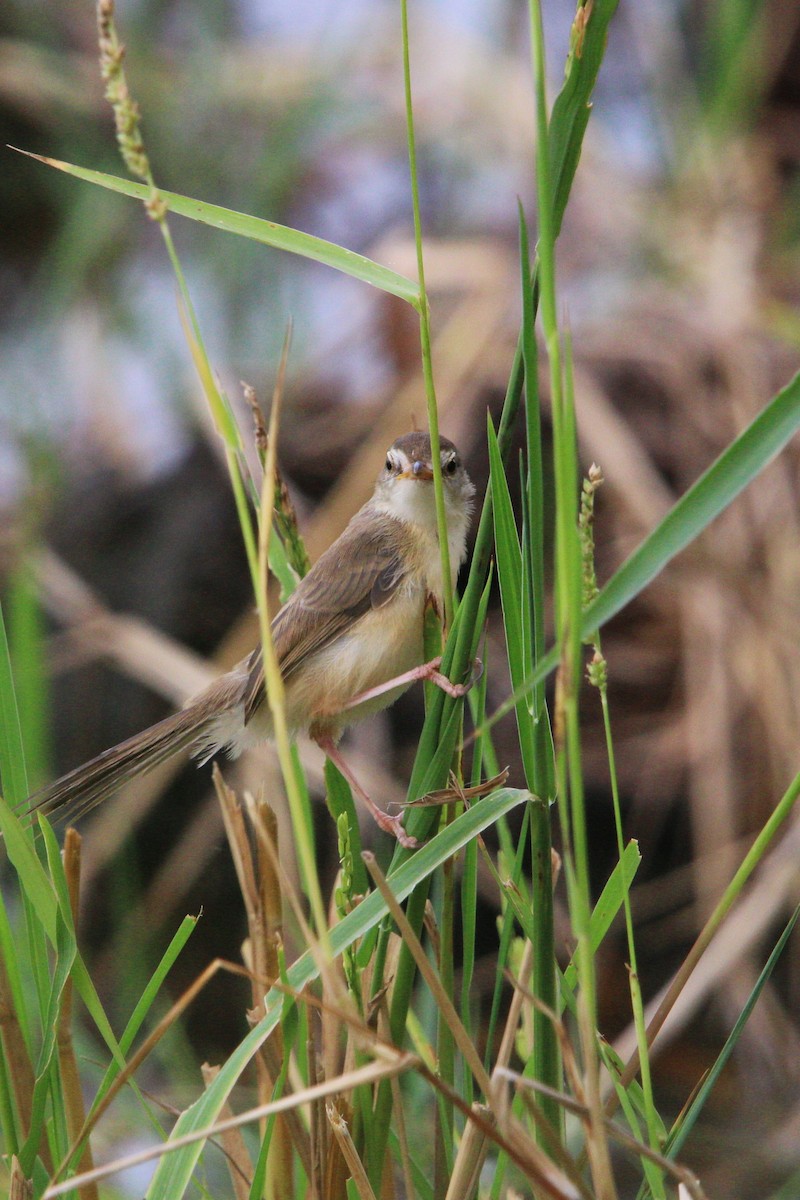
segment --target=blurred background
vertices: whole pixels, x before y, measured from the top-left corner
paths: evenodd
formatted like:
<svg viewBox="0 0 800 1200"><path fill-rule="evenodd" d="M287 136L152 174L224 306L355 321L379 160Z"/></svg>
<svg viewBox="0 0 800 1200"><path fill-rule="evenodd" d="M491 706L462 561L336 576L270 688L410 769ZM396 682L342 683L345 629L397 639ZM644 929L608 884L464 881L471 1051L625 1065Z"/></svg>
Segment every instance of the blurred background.
<svg viewBox="0 0 800 1200"><path fill-rule="evenodd" d="M3 149L0 200L0 567L34 783L64 771L158 718L255 643L251 592L218 442L211 431L178 317L174 281L159 234L140 207ZM560 242L560 301L573 337L582 457L606 474L597 512L598 573L602 583L711 461L793 375L800 360L800 206L800 9L788 0L711 0L697 4L621 0ZM795 444L605 632L614 729L628 828L644 855L634 899L644 991L652 998L676 968L744 851L797 770L800 717L800 455ZM160 186L297 227L414 274L397 5L387 3L260 0L125 0L116 13L155 178ZM533 118L526 8L519 0L447 0L411 5L413 80L441 431L459 443L480 491L486 483L485 414L501 407L518 329L517 197L533 222ZM314 559L369 493L387 444L425 416L416 321L411 308L325 268L174 218L171 225L214 366L248 427L239 381L270 397L287 322L294 323L279 457ZM207 771L171 769L127 792L85 823L84 931L112 1014L128 1012L123 962L134 989L185 911L206 914L183 959L175 994L216 954L237 958L240 901ZM800 1196L800 943L793 941L685 1155L712 1197ZM94 11L89 2L7 0L0 11L0 142L122 175L96 62ZM800 890L796 823L766 861L748 898L701 967L656 1061L662 1110L676 1113L724 1040ZM403 797L422 715L414 692L349 739L354 768L384 804ZM587 694L585 747L597 889L615 858L599 706ZM242 1037L241 1011L226 980L212 986L187 1020L186 1035L217 1059ZM602 1029L623 1048L629 1045L624 947L610 938L601 979ZM564 0L546 0L551 97L560 86L574 11ZM226 772L234 786L263 786L281 804L277 770L267 750ZM497 613L487 649L492 707L507 694ZM517 782L513 725L498 731L498 756ZM491 966L495 910L487 883L486 952ZM320 756L303 747L314 787L321 783ZM319 809L322 850L333 850L326 811Z"/></svg>

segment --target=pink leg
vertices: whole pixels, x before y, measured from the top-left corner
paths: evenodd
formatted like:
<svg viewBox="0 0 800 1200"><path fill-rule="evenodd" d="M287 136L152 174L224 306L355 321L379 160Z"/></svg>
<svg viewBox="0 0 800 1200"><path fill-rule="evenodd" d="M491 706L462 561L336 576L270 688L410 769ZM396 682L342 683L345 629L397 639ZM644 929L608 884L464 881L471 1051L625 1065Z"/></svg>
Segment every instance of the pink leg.
<svg viewBox="0 0 800 1200"><path fill-rule="evenodd" d="M393 835L402 846L412 850L420 845L417 839L407 834L402 825L400 815L393 817L378 807L358 782L330 736L321 735L314 738L317 744L345 777L353 790L366 805L380 828Z"/></svg>
<svg viewBox="0 0 800 1200"><path fill-rule="evenodd" d="M474 681L472 678L468 684L454 684L437 669L441 663L441 657L437 657L385 682L358 694L342 706L342 710L347 710L396 688L421 680L427 680L434 683L449 695L456 698L464 696L470 689Z"/></svg>

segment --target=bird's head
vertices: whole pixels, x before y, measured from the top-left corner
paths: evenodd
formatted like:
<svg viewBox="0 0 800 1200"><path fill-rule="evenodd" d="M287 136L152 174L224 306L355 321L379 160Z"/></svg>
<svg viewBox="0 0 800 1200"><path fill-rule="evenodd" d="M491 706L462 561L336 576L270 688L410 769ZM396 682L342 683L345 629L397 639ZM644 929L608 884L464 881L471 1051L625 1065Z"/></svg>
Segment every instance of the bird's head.
<svg viewBox="0 0 800 1200"><path fill-rule="evenodd" d="M435 523L434 476L431 441L428 433L412 432L399 437L388 450L385 463L376 485L376 499L399 518L428 526ZM446 438L440 437L440 459L446 509L448 520L467 521L475 489L463 465L457 447Z"/></svg>

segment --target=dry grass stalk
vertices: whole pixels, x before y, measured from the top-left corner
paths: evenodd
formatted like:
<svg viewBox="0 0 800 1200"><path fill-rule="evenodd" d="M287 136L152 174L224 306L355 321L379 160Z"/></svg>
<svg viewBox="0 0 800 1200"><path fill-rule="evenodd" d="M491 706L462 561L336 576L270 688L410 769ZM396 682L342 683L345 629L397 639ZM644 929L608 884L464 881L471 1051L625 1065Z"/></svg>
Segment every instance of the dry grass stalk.
<svg viewBox="0 0 800 1200"><path fill-rule="evenodd" d="M477 1186L490 1143L485 1133L473 1120L469 1120L466 1125L453 1166L453 1170L444 1200L460 1200L464 1197L473 1195ZM494 1124L494 1115L489 1107L476 1102L472 1106L472 1112L481 1115L487 1123Z"/></svg>
<svg viewBox="0 0 800 1200"><path fill-rule="evenodd" d="M68 1134L73 1143L77 1142L86 1120L86 1115L77 1061L72 1034L72 1012L73 984L70 976L64 987L57 1034L58 1058L66 1111ZM75 829L71 827L66 830L62 855L69 896L73 925L77 929L80 887L81 837ZM79 1170L91 1171L94 1165L90 1142L87 1136L81 1157L77 1165ZM97 1185L90 1183L79 1190L80 1200L98 1200Z"/></svg>
<svg viewBox="0 0 800 1200"><path fill-rule="evenodd" d="M468 806L470 802L488 795L499 788L504 786L508 778L509 768L504 768L501 772L477 785L471 786L463 786L452 771L450 774L448 787L442 789L434 790L416 799L411 800L405 805L409 808L433 807L460 802Z"/></svg>
<svg viewBox="0 0 800 1200"><path fill-rule="evenodd" d="M314 1200L325 1195L325 1181L328 1161L327 1148L328 1134L323 1102L319 1100L309 1106L310 1117L309 1124L312 1168L309 1178ZM322 1074L317 1054L317 1050L314 1038L309 1036L306 1046L306 1060L307 1078L315 1084L321 1083ZM309 1026L312 1015L309 1010Z"/></svg>
<svg viewBox="0 0 800 1200"><path fill-rule="evenodd" d="M517 979L511 979L514 989L501 1041L496 1060L495 1067L507 1067L510 1062L520 1024L524 994L523 989L517 986ZM524 978L529 978L532 970L533 950L531 942L526 939L519 968L519 975Z"/></svg>
<svg viewBox="0 0 800 1200"><path fill-rule="evenodd" d="M343 1102L330 1100L326 1104L326 1114L343 1162L357 1190L360 1200L376 1200L375 1193L371 1186L363 1163L354 1143L348 1127L350 1115ZM338 1189L325 1190L325 1200L338 1200L346 1196L345 1179L341 1178Z"/></svg>
<svg viewBox="0 0 800 1200"><path fill-rule="evenodd" d="M521 984L520 979L530 977L533 955L533 945L526 940L519 968L519 977L507 974L513 988L513 993L502 1041L492 1075L493 1099L503 1117L503 1126L506 1127L508 1119L508 1106L503 1107L503 1098L507 1092L503 1084L506 1079L518 1077L509 1067L517 1035L522 1019L522 1005L526 1004L544 1011L553 1022L561 1042L562 1057L571 1079L572 1086L582 1092L582 1084L573 1053L562 1022ZM563 1148L560 1133L553 1126L538 1106L532 1106L530 1113L538 1129L542 1133L551 1156L578 1190L583 1194L585 1186L574 1161ZM560 868L560 864L554 863L554 879ZM517 1137L521 1132L521 1126L517 1131Z"/></svg>
<svg viewBox="0 0 800 1200"><path fill-rule="evenodd" d="M459 1050L492 1108L497 1127L479 1120L483 1132L504 1148L544 1194L563 1200L581 1200L582 1192L565 1173L540 1149L516 1120L510 1117L504 1107L502 1094L493 1086L473 1045L436 973L371 854L364 853L363 858L397 925L401 936L412 953L420 973L431 991L443 1017L446 1021ZM418 1069L462 1111L469 1117L471 1110L434 1073L420 1064Z"/></svg>
<svg viewBox="0 0 800 1200"><path fill-rule="evenodd" d="M264 988L279 975L278 949L282 939L282 900L279 879L273 865L277 857L277 820L267 804L258 804L250 797L241 805L233 791L225 783L215 763L213 778L245 907L249 936L242 950L244 960L251 973L253 1005L249 1018L254 1026L265 1015ZM268 1195L289 1194L294 1172L292 1146L293 1140L307 1168L311 1159L307 1135L298 1122L290 1130L284 1118L275 1121L268 1157L267 1186ZM281 1029L279 1024L261 1048L256 1058L259 1097L262 1104L269 1101L282 1068L284 1049ZM266 845L273 847L274 855L266 854ZM262 1138L266 1133L266 1127L262 1127Z"/></svg>
<svg viewBox="0 0 800 1200"><path fill-rule="evenodd" d="M588 1194L576 1171L574 1162L567 1157L569 1173L563 1169L539 1147L529 1133L511 1113L509 1098L509 1088L500 1086L500 1077L505 1073L497 1070L492 1077L492 1120L486 1119L479 1106L468 1107L461 1097L421 1064L417 1069L436 1089L442 1092L467 1119L474 1123L486 1138L507 1154L535 1187L537 1197L551 1197L555 1200L597 1200ZM575 1175L574 1181L569 1174Z"/></svg>
<svg viewBox="0 0 800 1200"><path fill-rule="evenodd" d="M26 1179L22 1171L18 1158L12 1155L9 1200L32 1200L33 1194L33 1187L32 1182Z"/></svg>
<svg viewBox="0 0 800 1200"><path fill-rule="evenodd" d="M307 923L300 900L283 873L277 851L274 818L272 814L264 821L256 818L270 810L247 799L247 810L241 808L234 793L225 783L216 767L214 779L246 908L250 933L247 952L256 989L253 1020L263 1015L263 987L279 985L277 952L284 900L290 905L298 922L304 942L314 954L321 974L324 1000L320 1001L307 991L303 1001L323 1011L324 1034L325 1066L323 1078L335 1078L342 1058L341 1035L343 1027L350 1032L344 1054L346 1070L353 1068L356 1050L360 1047L393 1059L395 1051L377 1042L346 990L339 966L326 960ZM275 1182L291 1179L291 1146L301 1159L308 1178L322 1186L322 1195L335 1195L327 1190L341 1171L341 1151L328 1145L321 1131L327 1124L320 1108L311 1107L310 1135L293 1106L286 1109L284 1119L288 1132L283 1155L271 1176ZM262 1045L259 1060L270 1090L282 1067L282 1047L274 1034ZM309 1077L321 1083L313 1047L309 1047L309 1058L314 1062ZM244 811L252 818L249 829L245 821Z"/></svg>
<svg viewBox="0 0 800 1200"><path fill-rule="evenodd" d="M391 1079L394 1109L394 1120L399 1146L404 1185L404 1196L409 1197L414 1196L414 1188L411 1159L404 1115L404 1108L399 1076ZM387 1034L390 1020L385 997L381 1009L379 1027L384 1026Z"/></svg>
<svg viewBox="0 0 800 1200"><path fill-rule="evenodd" d="M299 934L303 944L313 956L316 965L323 980L346 1006L349 1002L340 984L337 988L336 974L332 970L329 958L324 954L319 942L305 917L304 906L283 869L275 846L259 826L255 826L252 831L259 841L259 854L263 853L270 864L270 869L276 881L280 880L280 894L283 902L288 904L299 927ZM216 765L214 772L215 783L218 776L224 789L226 786ZM274 976L269 980L270 984L274 982Z"/></svg>
<svg viewBox="0 0 800 1200"><path fill-rule="evenodd" d="M566 1032L561 1040L563 1061L568 1070L575 1094L585 1098L586 1109L585 1128L585 1146L594 1187L598 1200L617 1200L617 1191L611 1164L610 1151L603 1110L599 1076L600 1060L597 1051L597 1035L588 1013L584 994L578 993L578 1020L581 1031L581 1045L585 1061L582 1075L573 1056L571 1065L564 1051Z"/></svg>
<svg viewBox="0 0 800 1200"><path fill-rule="evenodd" d="M591 1141L595 1129L590 1109L586 1101L582 1074L563 1021L523 987L518 981L514 980L515 992L523 995L529 1003L545 1012L552 1021L560 1044L564 1067L573 1095L560 1093L537 1081L523 1076L504 1065L497 1067L492 1076L493 1082L510 1081L520 1095L529 1113L537 1125L544 1130L553 1158L565 1171L588 1200L594 1200L597 1194L596 1188L590 1195L585 1189L574 1162L565 1152L557 1135L530 1096L531 1092L553 1098L568 1111L579 1117L586 1128L586 1153L591 1163ZM611 1121L605 1114L602 1118L604 1142L610 1137L639 1158L646 1158L655 1163L682 1185L692 1200L706 1200L702 1187L693 1173L680 1164L668 1159ZM519 1137L520 1126L515 1131Z"/></svg>

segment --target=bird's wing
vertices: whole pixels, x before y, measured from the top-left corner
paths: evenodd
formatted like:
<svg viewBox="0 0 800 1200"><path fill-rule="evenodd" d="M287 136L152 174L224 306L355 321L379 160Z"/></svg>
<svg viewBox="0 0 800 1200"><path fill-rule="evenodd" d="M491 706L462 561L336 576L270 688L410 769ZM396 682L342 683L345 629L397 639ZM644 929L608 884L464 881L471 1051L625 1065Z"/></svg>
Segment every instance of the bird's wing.
<svg viewBox="0 0 800 1200"><path fill-rule="evenodd" d="M352 628L366 613L387 603L400 587L407 574L391 517L359 513L336 542L323 554L273 620L271 632L282 675L285 681L312 655ZM246 724L265 697L262 652L260 646L250 655L248 680L244 693L244 717Z"/></svg>

